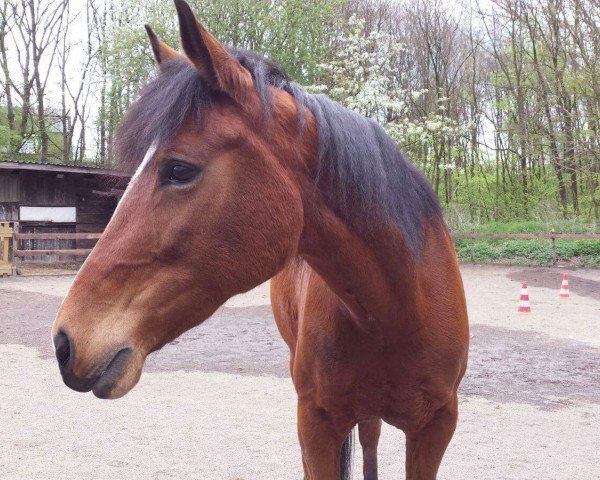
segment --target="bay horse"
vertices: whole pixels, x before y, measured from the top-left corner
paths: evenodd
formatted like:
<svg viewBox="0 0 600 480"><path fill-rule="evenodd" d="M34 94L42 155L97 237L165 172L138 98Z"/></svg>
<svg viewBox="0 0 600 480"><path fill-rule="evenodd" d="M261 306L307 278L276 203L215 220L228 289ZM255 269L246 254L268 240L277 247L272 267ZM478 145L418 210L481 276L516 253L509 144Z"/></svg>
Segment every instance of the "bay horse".
<svg viewBox="0 0 600 480"><path fill-rule="evenodd" d="M364 479L377 479L377 447L382 420L404 431L406 438L406 479L433 480L457 422L457 389L466 368L469 337L465 298L453 244L442 217L438 200L424 176L406 159L380 126L321 95L309 94L271 62L254 53L221 45L196 19L184 0L175 0L184 55L167 46L147 27L159 72L130 107L119 128L115 149L119 159L136 170L110 222L76 277L58 313L51 333L63 381L72 389L108 399L122 397L138 382L146 356L210 317L228 299L271 279L271 302L278 329L290 350L290 371L297 394L298 429L305 479L318 480L348 478L350 435L356 424L364 455Z"/></svg>

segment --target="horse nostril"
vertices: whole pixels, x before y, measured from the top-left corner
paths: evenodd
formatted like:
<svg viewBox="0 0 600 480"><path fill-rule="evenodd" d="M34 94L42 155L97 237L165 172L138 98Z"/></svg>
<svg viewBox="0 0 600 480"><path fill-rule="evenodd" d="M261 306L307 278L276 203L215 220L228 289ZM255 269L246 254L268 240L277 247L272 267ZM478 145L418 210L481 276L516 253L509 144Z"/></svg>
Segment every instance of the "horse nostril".
<svg viewBox="0 0 600 480"><path fill-rule="evenodd" d="M60 367L65 367L69 361L71 353L70 339L64 331L59 330L54 339L55 351L58 362Z"/></svg>

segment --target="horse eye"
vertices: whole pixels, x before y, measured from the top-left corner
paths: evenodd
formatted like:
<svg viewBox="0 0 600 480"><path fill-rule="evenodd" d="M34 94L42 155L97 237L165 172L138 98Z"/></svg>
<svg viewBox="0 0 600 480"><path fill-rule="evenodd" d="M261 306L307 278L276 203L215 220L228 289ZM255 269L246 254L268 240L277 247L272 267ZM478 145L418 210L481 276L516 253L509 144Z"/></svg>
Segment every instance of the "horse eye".
<svg viewBox="0 0 600 480"><path fill-rule="evenodd" d="M162 184L174 184L179 185L188 183L195 179L200 172L200 169L196 166L189 163L177 160L167 161L160 170L160 178Z"/></svg>

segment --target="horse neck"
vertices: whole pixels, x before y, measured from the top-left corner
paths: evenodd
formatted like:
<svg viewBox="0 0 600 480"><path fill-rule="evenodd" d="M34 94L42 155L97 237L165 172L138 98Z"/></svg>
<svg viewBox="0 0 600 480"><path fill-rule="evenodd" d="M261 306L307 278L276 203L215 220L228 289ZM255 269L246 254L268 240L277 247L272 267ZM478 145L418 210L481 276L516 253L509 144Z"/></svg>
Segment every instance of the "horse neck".
<svg viewBox="0 0 600 480"><path fill-rule="evenodd" d="M396 226L382 220L373 222L368 229L361 230L348 224L320 201L305 205L305 224L300 244L299 253L341 299L357 317L394 320L400 310L407 312L411 310L416 301L414 285L419 273L419 262L404 240L403 235Z"/></svg>
<svg viewBox="0 0 600 480"><path fill-rule="evenodd" d="M394 319L401 310L409 315L418 302L418 289L413 288L424 266L411 249L398 226L384 219L365 219L365 228L357 228L334 213L314 180L319 165L316 121L311 112L306 108L306 126L303 132L301 145L292 140L275 142L279 155L298 187L303 198L304 218L304 228L299 244L298 253L325 281L355 315L363 318ZM447 254L445 229L441 220L434 219L423 234L427 239L420 255L426 255L437 248L443 257ZM274 112L282 118L275 124L292 124L297 114L294 101L280 96ZM277 132L274 139L286 139L286 132ZM297 131L292 138L298 139Z"/></svg>
<svg viewBox="0 0 600 480"><path fill-rule="evenodd" d="M325 281L357 318L385 321L396 321L400 311L407 319L419 308L420 290L414 286L419 284L423 264L410 247L399 227L384 216L373 215L367 218L350 223L335 212L327 202L323 193L311 174L311 178L302 178L300 182L304 209L304 226L298 253ZM440 232L445 231L442 221L434 220L432 224L424 229L424 237L429 237L422 249L428 249L427 245L435 245ZM305 170L314 172L315 158L309 158L307 164L314 167Z"/></svg>

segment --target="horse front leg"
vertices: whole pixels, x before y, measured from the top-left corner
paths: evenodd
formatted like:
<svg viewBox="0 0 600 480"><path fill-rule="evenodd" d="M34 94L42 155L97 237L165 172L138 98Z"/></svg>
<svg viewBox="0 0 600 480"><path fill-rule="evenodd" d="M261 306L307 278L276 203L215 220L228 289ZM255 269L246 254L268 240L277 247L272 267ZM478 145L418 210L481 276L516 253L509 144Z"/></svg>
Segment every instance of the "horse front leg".
<svg viewBox="0 0 600 480"><path fill-rule="evenodd" d="M298 430L305 476L305 480L340 480L340 460L341 450L345 440L351 430L351 426L343 427L336 425L330 413L320 408L315 407L314 404L309 405L305 402L299 401L298 406Z"/></svg>
<svg viewBox="0 0 600 480"><path fill-rule="evenodd" d="M435 480L443 456L456 428L458 412L458 401L455 393L452 400L445 406L438 410L430 421L420 430L416 432L410 432L406 434L406 480Z"/></svg>
<svg viewBox="0 0 600 480"><path fill-rule="evenodd" d="M364 480L378 480L377 448L380 436L382 423L381 419L371 419L369 420L365 420L358 423L359 440L361 444L363 452L363 474Z"/></svg>

